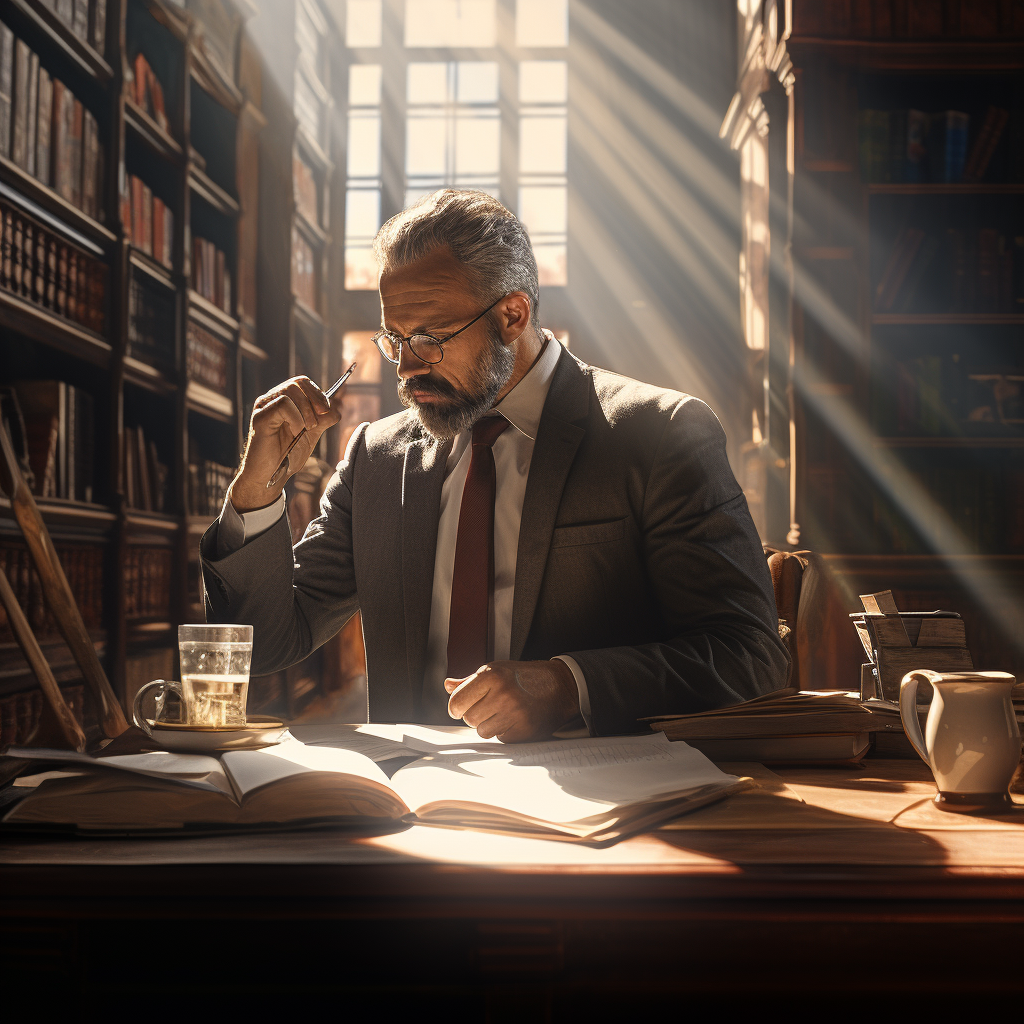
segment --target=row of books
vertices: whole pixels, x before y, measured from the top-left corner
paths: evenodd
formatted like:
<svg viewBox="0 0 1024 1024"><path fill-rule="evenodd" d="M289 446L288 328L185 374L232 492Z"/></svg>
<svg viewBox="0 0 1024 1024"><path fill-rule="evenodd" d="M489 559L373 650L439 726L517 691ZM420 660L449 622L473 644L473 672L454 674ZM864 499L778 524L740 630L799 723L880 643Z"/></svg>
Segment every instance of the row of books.
<svg viewBox="0 0 1024 1024"><path fill-rule="evenodd" d="M175 339L176 305L175 296L166 289L156 285L150 285L143 275L133 273L129 284L128 355L133 358L165 373L173 374L175 370Z"/></svg>
<svg viewBox="0 0 1024 1024"><path fill-rule="evenodd" d="M81 41L90 45L102 55L105 50L107 11L107 0L39 0L42 6L53 12Z"/></svg>
<svg viewBox="0 0 1024 1024"><path fill-rule="evenodd" d="M142 426L124 426L122 438L122 476L126 503L129 507L145 511L164 512L168 509L168 494L169 472L167 465L160 460L158 450L154 441L147 439Z"/></svg>
<svg viewBox="0 0 1024 1024"><path fill-rule="evenodd" d="M919 313L924 312L987 313L1024 311L1024 235L1005 234L993 228L928 230L915 226L906 226L897 236L875 288L874 307L877 312Z"/></svg>
<svg viewBox="0 0 1024 1024"><path fill-rule="evenodd" d="M942 459L912 474L931 499L915 510L913 527L888 498L880 494L874 496L875 551L902 554L923 554L935 548L928 538L945 538L950 524L956 529L968 551L981 553L1014 554L1024 553L1024 470L1008 465L1001 470L969 462L956 466L948 465L948 459ZM906 491L906 480L897 481L897 492Z"/></svg>
<svg viewBox="0 0 1024 1024"><path fill-rule="evenodd" d="M0 749L10 745L22 745L28 741L39 722L43 704L42 692L38 687L0 699ZM87 702L84 684L61 687L64 699L73 715L86 732L94 731L97 725L91 702Z"/></svg>
<svg viewBox="0 0 1024 1024"><path fill-rule="evenodd" d="M9 159L92 218L102 219L103 148L100 144L96 119L63 83L42 67L38 56L4 24L0 23L0 155Z"/></svg>
<svg viewBox="0 0 1024 1024"><path fill-rule="evenodd" d="M103 609L103 569L104 549L97 545L56 542L54 547L87 630L98 630L102 627ZM56 622L46 603L39 579L26 546L20 543L4 543L0 548L0 570L6 577L16 598L37 638L53 638L59 635ZM10 643L14 638L6 614L0 606L0 643Z"/></svg>
<svg viewBox="0 0 1024 1024"><path fill-rule="evenodd" d="M883 110L863 109L858 113L858 156L862 181L870 183L936 183L979 182L989 178L1001 178L1012 181L1024 179L1024 111L989 106L970 139L971 118L966 112L951 110L933 113L910 109Z"/></svg>
<svg viewBox="0 0 1024 1024"><path fill-rule="evenodd" d="M130 79L128 83L129 95L136 105L143 110L165 131L169 131L169 124L165 108L163 87L145 56L140 51L130 65Z"/></svg>
<svg viewBox="0 0 1024 1024"><path fill-rule="evenodd" d="M95 431L93 396L88 392L59 380L20 380L2 388L3 415L8 424L31 490L37 496L91 502L94 498Z"/></svg>
<svg viewBox="0 0 1024 1024"><path fill-rule="evenodd" d="M188 514L195 516L219 516L227 490L235 474L235 469L203 458L188 465Z"/></svg>
<svg viewBox="0 0 1024 1024"><path fill-rule="evenodd" d="M994 367L972 366L957 354L929 354L899 361L881 377L873 392L874 400L873 423L877 433L882 436L1013 436L1024 433L1024 367Z"/></svg>
<svg viewBox="0 0 1024 1024"><path fill-rule="evenodd" d="M171 210L137 175L126 176L124 189L121 196L121 219L128 231L131 244L144 253L152 257L168 269L173 269L174 218Z"/></svg>
<svg viewBox="0 0 1024 1024"><path fill-rule="evenodd" d="M168 547L150 547L133 545L128 547L124 570L126 586L126 603L125 614L128 619L166 619L170 617L170 597L172 586L172 550Z"/></svg>
<svg viewBox="0 0 1024 1024"><path fill-rule="evenodd" d="M71 245L10 205L0 201L0 287L32 303L77 323L99 334L105 330L107 268L104 264Z"/></svg>
<svg viewBox="0 0 1024 1024"><path fill-rule="evenodd" d="M195 235L192 245L191 287L204 298L225 312L230 314L232 310L232 280L225 253L216 247L213 242Z"/></svg>
<svg viewBox="0 0 1024 1024"><path fill-rule="evenodd" d="M228 395L230 352L226 343L198 324L189 321L186 337L186 375L188 380L194 381L223 395Z"/></svg>

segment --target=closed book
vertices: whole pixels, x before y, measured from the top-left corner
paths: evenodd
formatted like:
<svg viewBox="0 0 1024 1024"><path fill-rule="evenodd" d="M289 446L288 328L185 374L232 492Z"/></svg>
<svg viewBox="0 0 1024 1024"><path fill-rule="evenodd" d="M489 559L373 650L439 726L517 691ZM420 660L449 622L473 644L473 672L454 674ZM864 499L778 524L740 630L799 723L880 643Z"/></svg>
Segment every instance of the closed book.
<svg viewBox="0 0 1024 1024"><path fill-rule="evenodd" d="M134 81L134 99L137 105L148 112L148 93L149 65L144 55L140 52L136 56L133 63Z"/></svg>
<svg viewBox="0 0 1024 1024"><path fill-rule="evenodd" d="M65 385L65 429L62 436L64 447L64 485L62 497L74 500L79 483L77 474L79 457L77 428L78 424L78 389L70 385Z"/></svg>
<svg viewBox="0 0 1024 1024"><path fill-rule="evenodd" d="M4 23L0 21L0 157L11 158L12 103L14 79L14 45L15 41L13 33Z"/></svg>
<svg viewBox="0 0 1024 1024"><path fill-rule="evenodd" d="M93 396L83 389L76 389L76 402L74 426L76 441L75 470L75 493L70 496L79 501L90 502L94 501L95 430L94 426L95 414L95 406Z"/></svg>
<svg viewBox="0 0 1024 1024"><path fill-rule="evenodd" d="M53 115L51 133L52 182L55 190L65 199L72 202L75 191L72 176L72 162L73 128L75 101L73 95L61 81L53 79Z"/></svg>
<svg viewBox="0 0 1024 1024"><path fill-rule="evenodd" d="M210 332L191 321L188 326L186 342L186 369L187 379L193 380L225 396L228 391L230 351L226 344Z"/></svg>
<svg viewBox="0 0 1024 1024"><path fill-rule="evenodd" d="M154 196L152 200L152 256L162 263L164 240L163 234L164 226L164 219L163 215L164 205L160 197Z"/></svg>
<svg viewBox="0 0 1024 1024"><path fill-rule="evenodd" d="M29 69L31 52L26 43L17 39L14 48L13 101L13 116L11 150L11 160L21 168L27 169L28 152L27 148L29 85Z"/></svg>
<svg viewBox="0 0 1024 1024"><path fill-rule="evenodd" d="M130 176L125 174L120 176L119 187L119 216L122 227L131 242L132 238L131 228L132 224L132 200Z"/></svg>
<svg viewBox="0 0 1024 1024"><path fill-rule="evenodd" d="M135 457L136 445L134 434L134 428L126 426L123 430L122 454L123 460L123 477L124 497L128 506L134 508L138 507L136 488Z"/></svg>
<svg viewBox="0 0 1024 1024"><path fill-rule="evenodd" d="M142 218L141 247L142 251L151 256L153 252L152 191L147 185L143 184L142 189Z"/></svg>
<svg viewBox="0 0 1024 1024"><path fill-rule="evenodd" d="M81 194L83 213L96 219L98 215L98 203L100 183L97 176L99 146L97 121L89 111L85 110L83 114L83 150Z"/></svg>
<svg viewBox="0 0 1024 1024"><path fill-rule="evenodd" d="M915 260L925 236L924 232L917 228L908 228L903 245L891 272L879 283L878 296L878 308L883 311L891 310L909 271Z"/></svg>
<svg viewBox="0 0 1024 1024"><path fill-rule="evenodd" d="M155 74L150 70L149 88L151 107L151 114L161 129L168 132L169 124L166 113L164 97L162 86Z"/></svg>
<svg viewBox="0 0 1024 1024"><path fill-rule="evenodd" d="M173 269L173 250L174 228L173 215L170 207L164 206L162 210L164 226L163 229L163 248L161 256L161 262L169 269Z"/></svg>
<svg viewBox="0 0 1024 1024"><path fill-rule="evenodd" d="M53 92L51 76L41 67L38 73L38 88L35 175L45 185L51 184L51 132Z"/></svg>
<svg viewBox="0 0 1024 1024"><path fill-rule="evenodd" d="M225 255L219 248L215 253L215 273L213 295L213 302L220 308L225 308L224 297Z"/></svg>
<svg viewBox="0 0 1024 1024"><path fill-rule="evenodd" d="M89 0L73 0L73 11L72 30L75 35L84 42L89 42Z"/></svg>
<svg viewBox="0 0 1024 1024"><path fill-rule="evenodd" d="M144 220L143 208L144 200L144 187L142 181L133 174L130 178L131 212L131 225L130 236L131 244L137 248L142 248L144 230L143 226Z"/></svg>
<svg viewBox="0 0 1024 1024"><path fill-rule="evenodd" d="M84 109L80 101L75 99L73 103L70 138L69 143L70 166L69 170L71 190L70 201L77 207L81 208L82 203L81 186L83 147L83 131Z"/></svg>
<svg viewBox="0 0 1024 1024"><path fill-rule="evenodd" d="M105 55L107 0L93 0L90 21L90 43L101 55Z"/></svg>
<svg viewBox="0 0 1024 1024"><path fill-rule="evenodd" d="M36 175L36 157L38 110L38 90L39 62L38 55L32 51L29 58L28 79L26 138L26 157L23 165L29 174Z"/></svg>
<svg viewBox="0 0 1024 1024"><path fill-rule="evenodd" d="M142 426L137 426L134 431L135 449L133 455L137 472L136 478L138 483L137 492L137 507L147 511L153 511L154 507L149 470L149 459L146 440Z"/></svg>

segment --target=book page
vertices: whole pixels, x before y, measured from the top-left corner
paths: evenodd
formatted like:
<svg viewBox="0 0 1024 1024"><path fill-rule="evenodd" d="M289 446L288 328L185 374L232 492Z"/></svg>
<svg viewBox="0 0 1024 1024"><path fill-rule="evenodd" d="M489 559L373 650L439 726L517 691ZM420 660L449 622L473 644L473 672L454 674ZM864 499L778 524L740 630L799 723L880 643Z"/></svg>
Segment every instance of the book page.
<svg viewBox="0 0 1024 1024"><path fill-rule="evenodd" d="M331 747L307 745L293 738L270 747L253 751L228 751L222 754L222 763L241 799L256 790L288 777L316 772L327 772L359 778L390 788L387 776L366 756L356 751Z"/></svg>
<svg viewBox="0 0 1024 1024"><path fill-rule="evenodd" d="M307 745L333 747L355 751L375 762L385 761L401 757L419 757L421 752L404 744L401 739L405 727L386 725L363 725L314 724L290 727L291 734L298 740Z"/></svg>
<svg viewBox="0 0 1024 1024"><path fill-rule="evenodd" d="M703 754L683 742L670 743L663 734L517 744L489 743L436 744L433 752L396 772L391 786L417 814L447 803L474 803L538 820L559 823L576 822L640 802L667 798L710 785L726 786L736 781L713 765ZM422 728L405 727L408 745L431 743Z"/></svg>
<svg viewBox="0 0 1024 1024"><path fill-rule="evenodd" d="M97 757L73 751L37 748L23 748L9 747L6 756L44 762L82 765L94 768L120 770L148 776L174 783L202 789L231 793L232 789L218 759L203 755L155 751L140 754Z"/></svg>

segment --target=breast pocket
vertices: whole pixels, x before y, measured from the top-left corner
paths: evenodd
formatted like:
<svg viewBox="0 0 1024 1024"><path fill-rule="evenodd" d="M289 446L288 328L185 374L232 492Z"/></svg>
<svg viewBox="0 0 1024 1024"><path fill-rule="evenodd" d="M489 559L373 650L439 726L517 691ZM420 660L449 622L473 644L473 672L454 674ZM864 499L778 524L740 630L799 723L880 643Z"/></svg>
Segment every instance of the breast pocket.
<svg viewBox="0 0 1024 1024"><path fill-rule="evenodd" d="M625 535L626 519L611 521L562 526L554 528L551 548L575 547L579 546L601 544L622 540Z"/></svg>

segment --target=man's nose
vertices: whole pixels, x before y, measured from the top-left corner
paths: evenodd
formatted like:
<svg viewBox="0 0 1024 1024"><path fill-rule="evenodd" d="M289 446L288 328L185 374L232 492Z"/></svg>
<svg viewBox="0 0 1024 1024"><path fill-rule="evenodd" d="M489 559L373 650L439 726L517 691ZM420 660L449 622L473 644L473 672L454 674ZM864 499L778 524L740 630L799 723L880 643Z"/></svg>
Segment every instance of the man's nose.
<svg viewBox="0 0 1024 1024"><path fill-rule="evenodd" d="M397 369L399 377L404 381L416 376L430 373L430 365L417 357L408 343L402 343L400 353L400 357Z"/></svg>

